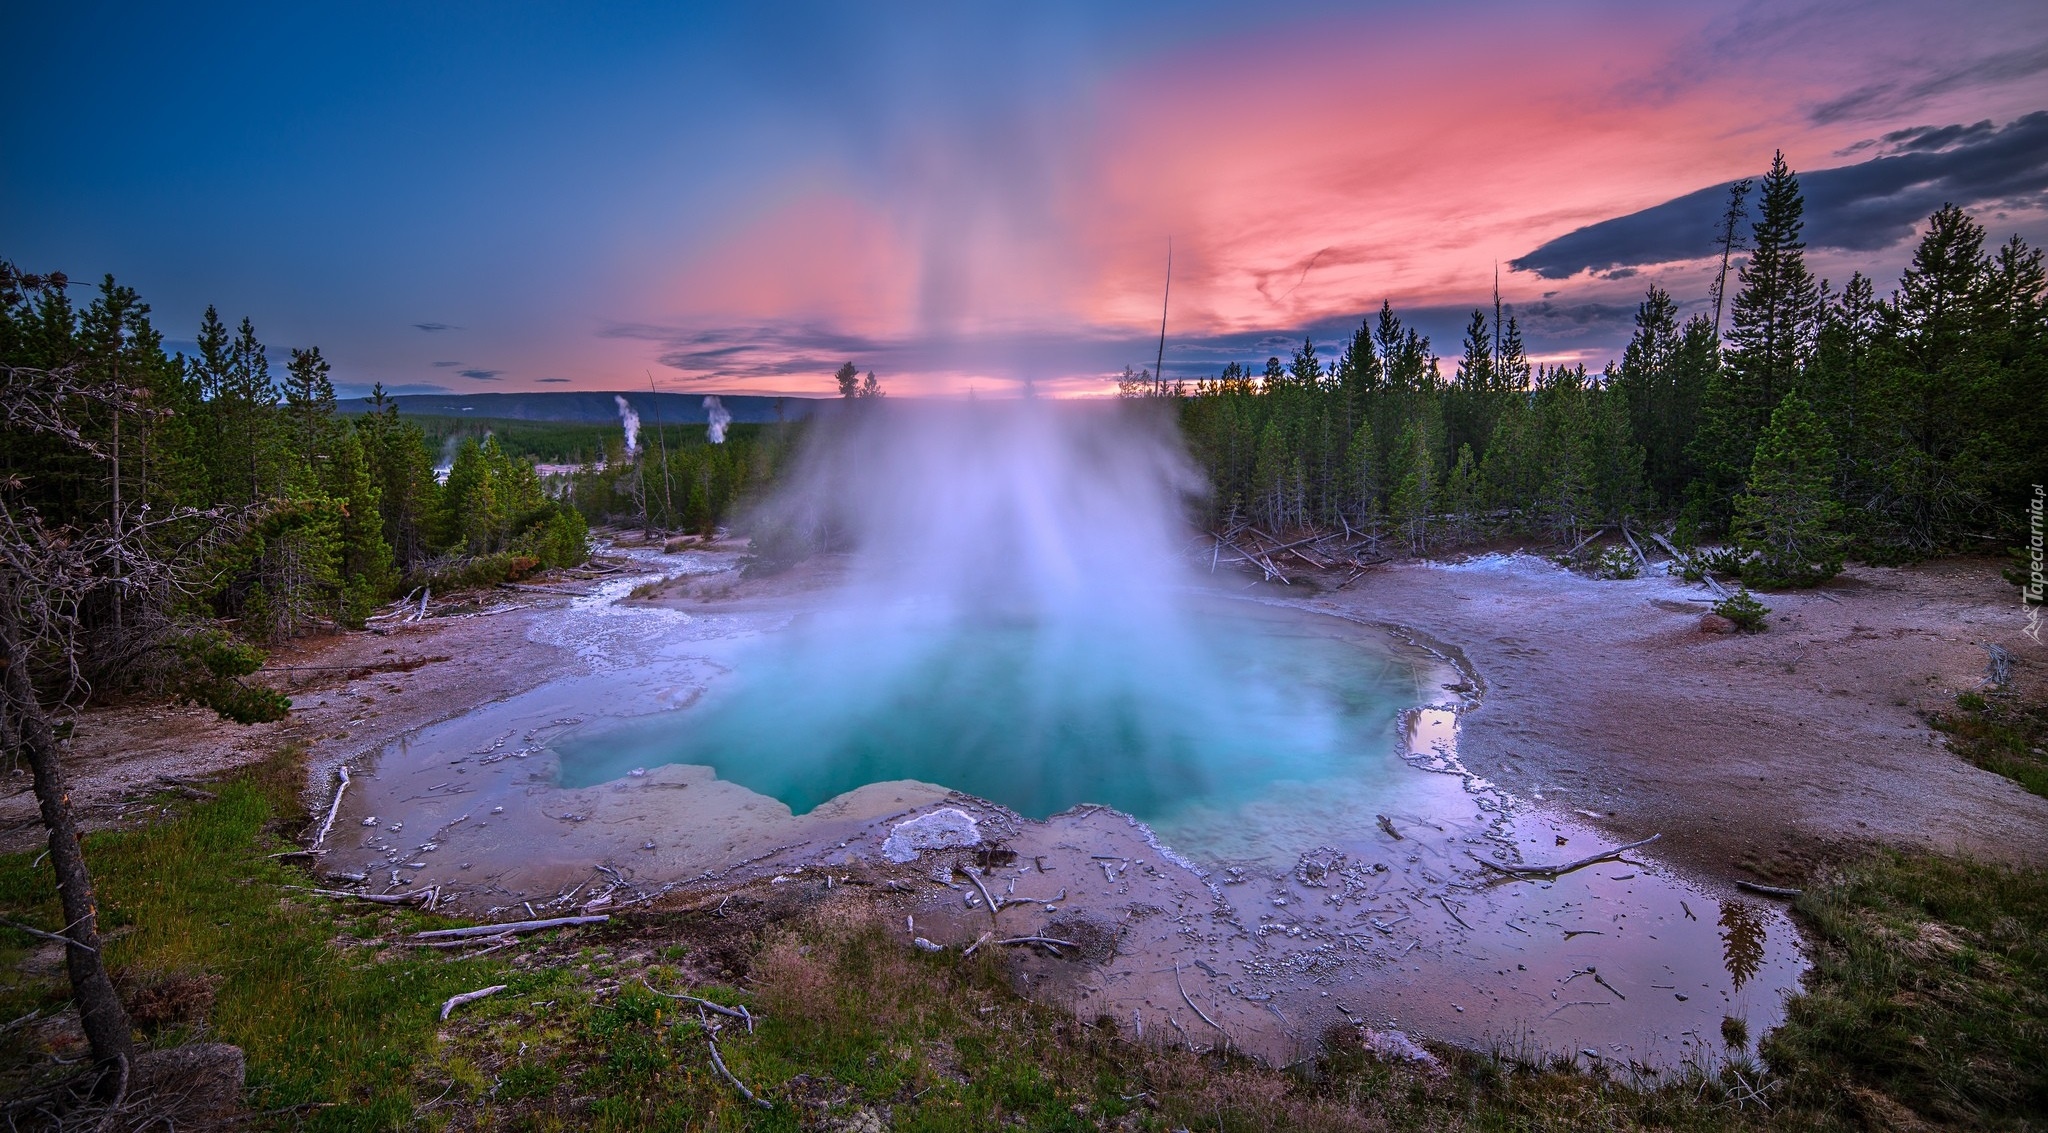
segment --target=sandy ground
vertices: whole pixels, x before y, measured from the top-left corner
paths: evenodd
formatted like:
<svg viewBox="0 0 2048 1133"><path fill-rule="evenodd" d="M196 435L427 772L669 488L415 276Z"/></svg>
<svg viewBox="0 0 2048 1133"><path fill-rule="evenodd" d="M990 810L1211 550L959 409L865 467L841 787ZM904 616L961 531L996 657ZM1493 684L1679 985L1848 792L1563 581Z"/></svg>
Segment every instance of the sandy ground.
<svg viewBox="0 0 2048 1133"><path fill-rule="evenodd" d="M2001 861L2048 864L2048 801L1951 755L1920 713L1953 707L1956 693L1977 688L1986 671L1985 643L2001 644L2018 658L2016 685L2042 695L2048 650L2026 639L2016 593L1990 560L1952 560L1899 569L1852 567L1817 591L1765 595L1772 612L1764 634L1719 635L1700 630L1704 590L1665 577L1605 582L1571 574L1531 555L1482 556L1454 564L1406 564L1372 573L1343 591L1311 597L1301 604L1401 624L1456 646L1486 686L1482 705L1463 717L1459 750L1465 764L1523 797L1564 811L1595 812L1615 836L1666 835L1659 852L1714 877L1745 876L1744 870L1794 873L1816 850L1864 842L1927 847Z"/></svg>
<svg viewBox="0 0 2048 1133"><path fill-rule="evenodd" d="M572 671L577 659L567 650L528 639L529 624L567 600L526 592L502 591L490 604L511 607L494 614L434 618L388 631L322 636L286 643L270 651L266 671L254 678L288 693L294 705L288 718L274 723L243 726L222 721L209 709L160 703L134 703L92 710L79 723L66 755L70 790L87 829L101 829L148 817L134 800L171 781L207 779L271 757L285 744L301 745L324 783L339 763L366 759L400 736ZM0 850L22 850L45 840L25 768L0 780Z"/></svg>

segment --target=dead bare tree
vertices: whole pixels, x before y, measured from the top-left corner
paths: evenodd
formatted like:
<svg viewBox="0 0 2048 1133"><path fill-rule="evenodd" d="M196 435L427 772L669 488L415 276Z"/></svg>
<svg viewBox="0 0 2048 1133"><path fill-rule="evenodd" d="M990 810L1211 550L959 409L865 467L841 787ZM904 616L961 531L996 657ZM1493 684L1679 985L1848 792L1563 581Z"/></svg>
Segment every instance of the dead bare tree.
<svg viewBox="0 0 2048 1133"><path fill-rule="evenodd" d="M1720 265L1714 282L1710 288L1710 296L1714 311L1715 340L1718 345L1723 313L1726 281L1734 254L1747 249L1736 230L1746 213L1745 200L1751 186L1751 180L1742 179L1730 184L1728 199L1716 238L1716 243L1720 252Z"/></svg>
<svg viewBox="0 0 2048 1133"><path fill-rule="evenodd" d="M104 515L84 524L48 525L34 508L16 502L22 481L0 482L0 735L11 756L25 760L31 772L61 903L68 975L98 1074L94 1092L114 1098L125 1092L135 1059L130 1020L109 978L97 924L97 902L62 765L58 721L81 705L91 690L93 646L106 637L162 636L173 601L205 587L202 571L211 552L240 529L244 517L230 513L136 507L131 515ZM112 457L78 423L94 408L135 414L145 410L134 390L83 381L74 371L0 367L0 430L47 435L97 460ZM133 656L131 642L110 641L106 653ZM120 622L99 615L117 604L126 612Z"/></svg>

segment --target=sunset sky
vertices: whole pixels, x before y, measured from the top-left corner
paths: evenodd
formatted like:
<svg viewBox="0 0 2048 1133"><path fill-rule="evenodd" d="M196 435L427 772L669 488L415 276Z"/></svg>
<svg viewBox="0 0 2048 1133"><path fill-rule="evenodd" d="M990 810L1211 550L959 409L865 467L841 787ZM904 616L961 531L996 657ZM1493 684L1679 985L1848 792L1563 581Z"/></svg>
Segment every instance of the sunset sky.
<svg viewBox="0 0 2048 1133"><path fill-rule="evenodd" d="M1837 283L1861 267L1889 291L1923 217L1945 200L1968 206L1993 232L2048 243L2048 4L2012 3L1575 3L938 5L479 5L174 7L12 3L0 15L0 51L12 88L0 121L0 258L88 283L107 271L141 290L174 348L188 342L207 303L252 320L272 349L319 344L351 391L374 381L412 392L624 388L825 394L841 361L876 370L893 393L997 391L1024 377L1057 392L1102 393L1122 366L1152 363L1170 238L1174 255L1166 369L1190 379L1287 350L1310 334L1328 351L1384 299L1430 334L1449 368L1466 314L1499 283L1540 360L1602 364L1618 353L1644 286L1660 282L1690 310L1702 305L1721 184L1761 173L1779 147L1808 186L1811 261Z"/></svg>

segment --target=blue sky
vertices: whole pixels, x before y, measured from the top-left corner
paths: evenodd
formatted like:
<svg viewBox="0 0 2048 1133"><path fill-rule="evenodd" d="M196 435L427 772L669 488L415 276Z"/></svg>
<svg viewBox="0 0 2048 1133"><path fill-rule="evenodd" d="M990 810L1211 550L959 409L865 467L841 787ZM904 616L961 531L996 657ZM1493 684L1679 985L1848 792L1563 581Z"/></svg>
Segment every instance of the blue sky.
<svg viewBox="0 0 2048 1133"><path fill-rule="evenodd" d="M1464 312L1487 297L1494 263L1541 356L1600 364L1625 338L1627 313L1651 279L1692 303L1705 294L1685 200L1763 167L1777 146L1845 202L1816 234L1815 262L1837 277L1865 266L1887 287L1908 244L1857 219L1901 156L1919 155L1893 197L1959 196L1994 228L2043 235L2044 158L2027 159L2027 114L2048 109L2048 15L2026 3L1628 6L1578 0L1557 4L946 6L231 6L12 5L0 17L0 51L16 94L0 117L0 258L89 280L106 271L141 290L172 342L188 339L206 303L253 320L273 348L320 344L345 383L453 389L634 388L824 393L844 357L915 393L1028 377L1069 392L1097 392L1122 364L1149 362L1168 237L1177 257L1169 372L1195 375L1312 332L1328 341L1389 298L1453 353Z"/></svg>

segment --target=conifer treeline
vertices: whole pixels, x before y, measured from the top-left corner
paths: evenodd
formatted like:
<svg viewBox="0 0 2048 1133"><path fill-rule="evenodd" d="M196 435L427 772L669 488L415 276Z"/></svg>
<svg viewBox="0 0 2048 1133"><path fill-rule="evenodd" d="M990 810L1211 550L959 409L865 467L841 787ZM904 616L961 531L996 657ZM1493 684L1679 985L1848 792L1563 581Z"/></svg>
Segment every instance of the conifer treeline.
<svg viewBox="0 0 2048 1133"><path fill-rule="evenodd" d="M1672 296L1651 286L1622 359L1595 375L1581 367L1530 367L1513 313L1473 311L1455 375L1445 378L1428 342L1384 304L1327 365L1307 340L1286 364L1274 357L1258 375L1232 363L1217 378L1172 388L1126 372L1125 395L1178 395L1185 436L1212 480L1214 520L1245 520L1276 529L1339 528L1389 537L1414 553L1506 534L1575 540L1588 529L1627 520L1670 529L1679 545L1725 540L1752 585L1812 584L1836 572L1846 553L1877 563L2010 545L2024 533L2023 503L2048 473L2048 312L2041 253L2015 236L1991 253L1982 226L1952 205L1935 212L1897 289L1884 299L1860 272L1837 291L1805 267L1798 182L1779 154L1764 180L1725 343L1703 314L1680 323Z"/></svg>
<svg viewBox="0 0 2048 1133"><path fill-rule="evenodd" d="M570 478L567 498L590 521L645 525L654 530L708 534L727 522L744 500L768 483L776 460L793 437L797 426L745 424L728 424L723 442L709 443L704 425L662 427L651 423L642 436L639 451L629 457L616 437L607 444L602 460L584 464Z"/></svg>
<svg viewBox="0 0 2048 1133"><path fill-rule="evenodd" d="M473 580L499 580L536 567L577 564L587 556L585 523L574 509L547 498L529 462L510 460L488 440L464 442L443 488L422 432L377 387L367 414L339 415L329 367L317 348L292 349L281 378L248 318L231 330L210 306L197 333L195 356L168 355L140 297L108 276L81 311L63 274L30 275L0 261L0 364L12 374L62 373L87 388L121 391L85 413L81 429L110 460L95 459L58 439L0 423L0 481L10 506L31 511L48 527L84 529L142 506L160 510L190 507L247 519L246 529L215 564L200 613L229 621L247 638L272 641L320 624L359 625L374 606L406 586L452 572Z"/></svg>

